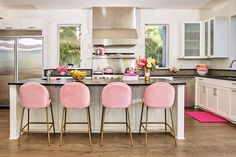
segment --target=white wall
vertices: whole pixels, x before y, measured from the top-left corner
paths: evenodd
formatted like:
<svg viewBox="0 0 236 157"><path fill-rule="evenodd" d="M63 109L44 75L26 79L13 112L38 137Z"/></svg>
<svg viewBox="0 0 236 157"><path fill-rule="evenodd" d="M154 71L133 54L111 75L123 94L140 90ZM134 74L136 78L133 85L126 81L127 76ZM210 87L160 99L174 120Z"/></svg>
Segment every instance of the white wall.
<svg viewBox="0 0 236 157"><path fill-rule="evenodd" d="M92 46L92 34L91 29L92 18L91 9L84 9L82 10L59 10L49 11L45 10L35 11L9 11L9 18L12 19L35 18L39 18L44 20L46 24L44 32L45 36L45 68L54 68L58 66L58 56L57 33L57 28L58 24L82 24L82 28L81 55L82 60L81 67L84 68L91 68L92 62L91 56L95 49ZM180 53L181 38L180 34L181 26L181 22L192 21L198 21L200 17L199 11L195 10L166 10L144 9L139 9L137 12L137 26L138 30L139 42L135 47L129 48L111 48L107 51L116 52L134 52L138 56L144 56L145 45L144 40L144 24L165 24L169 25L169 66L176 66L182 68L191 68L200 63L209 63L205 60L179 60L177 59Z"/></svg>

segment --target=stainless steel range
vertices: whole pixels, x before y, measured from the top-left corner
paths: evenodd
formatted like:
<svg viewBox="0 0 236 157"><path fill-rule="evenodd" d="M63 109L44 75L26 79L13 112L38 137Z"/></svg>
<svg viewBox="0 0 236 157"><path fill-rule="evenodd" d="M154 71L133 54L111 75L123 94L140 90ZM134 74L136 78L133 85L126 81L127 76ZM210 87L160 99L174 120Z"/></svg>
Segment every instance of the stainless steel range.
<svg viewBox="0 0 236 157"><path fill-rule="evenodd" d="M119 53L108 53L104 55L93 55L93 78L96 79L122 79L123 73L125 73L126 69L129 68L135 68L135 57L134 53L127 53L123 54Z"/></svg>

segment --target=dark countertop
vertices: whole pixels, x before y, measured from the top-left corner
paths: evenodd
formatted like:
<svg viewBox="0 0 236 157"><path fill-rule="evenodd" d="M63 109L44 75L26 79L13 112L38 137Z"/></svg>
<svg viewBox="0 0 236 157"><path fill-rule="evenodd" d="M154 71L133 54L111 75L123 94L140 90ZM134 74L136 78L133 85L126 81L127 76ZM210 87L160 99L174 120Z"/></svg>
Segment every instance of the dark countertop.
<svg viewBox="0 0 236 157"><path fill-rule="evenodd" d="M146 86L156 82L165 82L169 83L173 85L185 85L186 83L186 81L177 79L170 80L158 78L151 78L151 81L146 81L143 79L128 81L124 81L121 79L85 79L81 82L88 86L104 86L112 82L122 82L126 83L131 86ZM48 86L61 86L69 82L73 82L75 81L71 78L62 79L58 80L54 80L46 81L48 80L43 80L40 78L30 78L32 79L28 79L17 82L11 82L7 84L12 85L21 85L28 82L37 82L43 85Z"/></svg>
<svg viewBox="0 0 236 157"><path fill-rule="evenodd" d="M236 77L230 76L220 76L212 75L208 75L202 76L198 75L197 77L202 77L207 78L218 79L232 81L236 81Z"/></svg>

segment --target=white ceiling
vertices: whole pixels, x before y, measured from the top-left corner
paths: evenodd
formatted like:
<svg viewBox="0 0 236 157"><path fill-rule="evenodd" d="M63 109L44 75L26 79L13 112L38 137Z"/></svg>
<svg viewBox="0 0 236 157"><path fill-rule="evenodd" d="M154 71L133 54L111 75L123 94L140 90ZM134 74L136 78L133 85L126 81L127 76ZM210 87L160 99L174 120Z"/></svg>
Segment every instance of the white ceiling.
<svg viewBox="0 0 236 157"><path fill-rule="evenodd" d="M5 8L10 9L24 10L47 9L71 9L86 8L90 8L94 6L132 6L142 8L147 8L168 9L209 9L220 3L227 1L228 0L0 0L0 5Z"/></svg>

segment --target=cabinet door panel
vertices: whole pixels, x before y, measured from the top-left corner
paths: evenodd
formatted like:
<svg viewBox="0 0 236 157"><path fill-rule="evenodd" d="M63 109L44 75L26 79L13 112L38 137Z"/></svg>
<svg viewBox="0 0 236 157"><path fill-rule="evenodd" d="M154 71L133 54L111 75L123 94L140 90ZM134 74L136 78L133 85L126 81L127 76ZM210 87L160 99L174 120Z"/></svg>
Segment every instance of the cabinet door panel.
<svg viewBox="0 0 236 157"><path fill-rule="evenodd" d="M231 96L230 101L231 101L230 106L230 119L234 120L235 122L236 120L236 90L232 90L231 93L231 94L230 98Z"/></svg>
<svg viewBox="0 0 236 157"><path fill-rule="evenodd" d="M204 108L207 106L207 90L206 86L200 84L200 92L199 97L200 95L199 101L200 99L200 104L199 105Z"/></svg>
<svg viewBox="0 0 236 157"><path fill-rule="evenodd" d="M185 23L184 28L184 55L187 56L200 56L200 23Z"/></svg>
<svg viewBox="0 0 236 157"><path fill-rule="evenodd" d="M208 91L207 89L208 95L208 107L207 107L210 111L217 112L217 89L212 87L208 87Z"/></svg>
<svg viewBox="0 0 236 157"><path fill-rule="evenodd" d="M223 116L226 117L230 116L229 115L229 105L230 101L229 103L230 98L230 94L228 90L226 89L218 89L218 113Z"/></svg>

